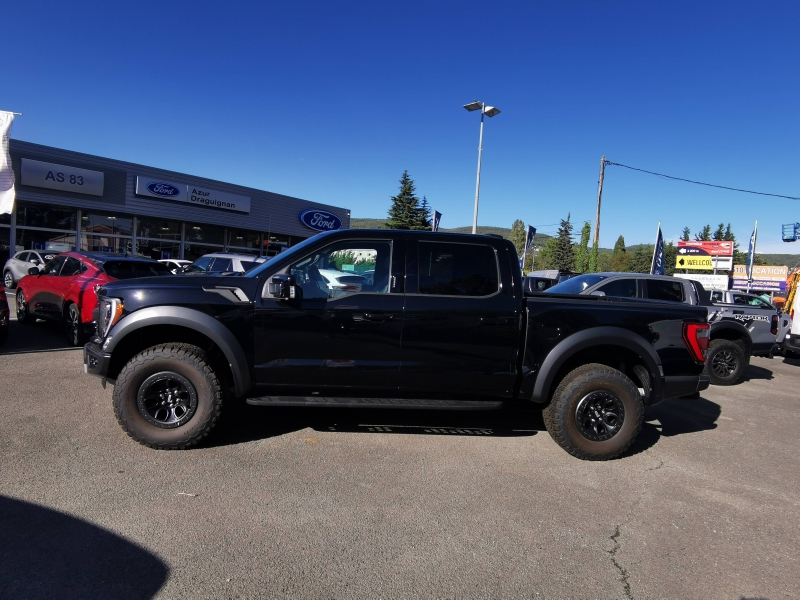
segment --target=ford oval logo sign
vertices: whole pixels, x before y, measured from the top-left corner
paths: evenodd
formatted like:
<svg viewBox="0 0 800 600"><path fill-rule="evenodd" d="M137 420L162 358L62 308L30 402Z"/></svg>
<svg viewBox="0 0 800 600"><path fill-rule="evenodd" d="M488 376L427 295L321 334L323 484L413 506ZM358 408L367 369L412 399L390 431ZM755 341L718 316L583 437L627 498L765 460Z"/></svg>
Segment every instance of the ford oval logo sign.
<svg viewBox="0 0 800 600"><path fill-rule="evenodd" d="M180 195L180 189L168 183L158 182L154 182L147 185L147 190L154 194L164 197L172 197Z"/></svg>
<svg viewBox="0 0 800 600"><path fill-rule="evenodd" d="M332 231L341 229L342 225L341 219L335 215L329 212L321 210L307 210L301 213L300 218L302 223L311 229L318 231Z"/></svg>

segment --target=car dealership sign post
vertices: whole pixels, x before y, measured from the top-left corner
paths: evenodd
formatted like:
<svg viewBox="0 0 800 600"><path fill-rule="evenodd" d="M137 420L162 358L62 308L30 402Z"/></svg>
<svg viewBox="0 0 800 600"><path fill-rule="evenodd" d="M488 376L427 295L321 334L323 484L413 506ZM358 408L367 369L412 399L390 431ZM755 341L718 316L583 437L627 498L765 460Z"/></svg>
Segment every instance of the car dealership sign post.
<svg viewBox="0 0 800 600"><path fill-rule="evenodd" d="M679 241L677 251L675 268L692 270L713 269L715 274L717 270L729 270L733 268L732 260L734 243L730 241Z"/></svg>

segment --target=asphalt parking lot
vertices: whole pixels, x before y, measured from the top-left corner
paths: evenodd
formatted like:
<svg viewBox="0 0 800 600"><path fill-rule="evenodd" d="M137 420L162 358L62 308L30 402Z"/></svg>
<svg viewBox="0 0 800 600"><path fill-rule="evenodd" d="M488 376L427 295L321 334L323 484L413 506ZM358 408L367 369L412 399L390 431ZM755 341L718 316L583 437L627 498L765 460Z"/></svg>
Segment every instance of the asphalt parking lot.
<svg viewBox="0 0 800 600"><path fill-rule="evenodd" d="M800 509L797 461L800 361L753 359L746 381L732 388L711 388L698 400L670 400L647 411L645 426L634 448L623 458L605 463L581 462L562 451L548 436L537 413L328 410L318 412L228 405L218 428L201 448L166 453L147 449L127 438L113 418L110 389L82 373L82 352L65 348L59 328L40 323L26 328L12 320L10 340L0 351L2 398L0 438L0 598L249 598L253 597L332 598L800 598Z"/></svg>

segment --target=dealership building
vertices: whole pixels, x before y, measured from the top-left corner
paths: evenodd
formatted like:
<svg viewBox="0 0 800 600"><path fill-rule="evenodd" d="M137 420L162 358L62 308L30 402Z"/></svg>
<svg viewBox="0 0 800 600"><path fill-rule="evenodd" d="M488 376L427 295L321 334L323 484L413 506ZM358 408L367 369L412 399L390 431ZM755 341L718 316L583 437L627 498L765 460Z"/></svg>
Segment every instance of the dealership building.
<svg viewBox="0 0 800 600"><path fill-rule="evenodd" d="M154 258L179 258L192 260L204 254L223 251L271 256L321 231L350 227L350 212L346 209L205 178L11 139L10 152L15 179L16 201L14 214L0 214L0 258L3 262L16 251L33 249L57 251L75 250L126 252Z"/></svg>

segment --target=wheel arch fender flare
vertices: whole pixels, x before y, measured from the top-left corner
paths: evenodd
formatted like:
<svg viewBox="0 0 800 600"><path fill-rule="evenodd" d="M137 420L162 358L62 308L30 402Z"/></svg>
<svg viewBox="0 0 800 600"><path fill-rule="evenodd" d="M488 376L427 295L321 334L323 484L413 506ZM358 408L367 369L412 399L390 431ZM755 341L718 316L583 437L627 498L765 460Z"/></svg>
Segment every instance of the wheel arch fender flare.
<svg viewBox="0 0 800 600"><path fill-rule="evenodd" d="M746 351L749 352L753 342L751 332L741 323L729 320L725 320L711 324L709 341L713 341L716 339L731 339L729 338L720 338L718 334L722 332L733 332L740 336L746 346Z"/></svg>
<svg viewBox="0 0 800 600"><path fill-rule="evenodd" d="M549 400L551 390L556 376L561 367L573 356L577 353L595 346L619 346L636 353L643 359L652 378L651 399L659 397L663 392L663 373L661 359L651 345L646 342L642 337L628 330L611 326L602 326L584 330L571 335L563 340L550 351L542 363L535 382L531 400L537 403L545 403Z"/></svg>
<svg viewBox="0 0 800 600"><path fill-rule="evenodd" d="M180 326L197 331L212 340L221 350L229 363L237 396L242 396L248 392L251 386L251 376L246 356L239 342L229 329L208 314L193 309L171 306L155 306L138 310L121 319L110 331L104 351L112 354L114 349L128 334L141 328L156 325L165 325Z"/></svg>

